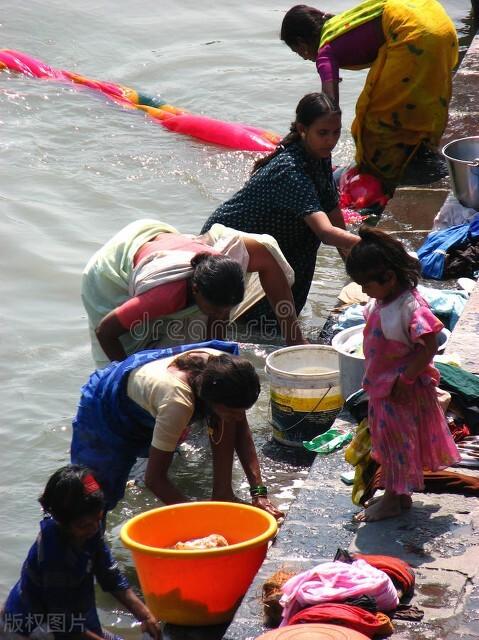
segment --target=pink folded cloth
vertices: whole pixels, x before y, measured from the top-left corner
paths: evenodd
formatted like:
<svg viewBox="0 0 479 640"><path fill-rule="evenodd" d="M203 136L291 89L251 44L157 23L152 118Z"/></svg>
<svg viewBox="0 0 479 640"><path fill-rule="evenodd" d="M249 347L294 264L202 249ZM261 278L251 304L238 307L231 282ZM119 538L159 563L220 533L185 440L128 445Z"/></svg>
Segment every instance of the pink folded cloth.
<svg viewBox="0 0 479 640"><path fill-rule="evenodd" d="M290 578L282 587L283 594L280 600L283 610L283 618L280 626L285 626L294 614L306 607L327 602L342 602L347 599L367 595L373 597L376 601L378 610L387 612L395 609L399 602L397 591L387 574L373 567L363 560L359 559L350 564L339 562L326 562Z"/></svg>

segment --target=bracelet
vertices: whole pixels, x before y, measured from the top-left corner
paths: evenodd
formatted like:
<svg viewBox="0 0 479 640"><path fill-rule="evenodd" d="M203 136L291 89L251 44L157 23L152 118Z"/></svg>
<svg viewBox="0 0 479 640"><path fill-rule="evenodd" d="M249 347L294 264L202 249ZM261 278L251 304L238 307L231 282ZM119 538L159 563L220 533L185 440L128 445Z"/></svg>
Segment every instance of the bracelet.
<svg viewBox="0 0 479 640"><path fill-rule="evenodd" d="M408 385L412 385L415 383L416 379L413 379L405 375L404 372L401 372L399 376L400 380L405 384Z"/></svg>
<svg viewBox="0 0 479 640"><path fill-rule="evenodd" d="M263 497L267 496L268 491L266 486L264 485L256 485L258 486L254 486L250 487L250 495L252 498L259 497Z"/></svg>

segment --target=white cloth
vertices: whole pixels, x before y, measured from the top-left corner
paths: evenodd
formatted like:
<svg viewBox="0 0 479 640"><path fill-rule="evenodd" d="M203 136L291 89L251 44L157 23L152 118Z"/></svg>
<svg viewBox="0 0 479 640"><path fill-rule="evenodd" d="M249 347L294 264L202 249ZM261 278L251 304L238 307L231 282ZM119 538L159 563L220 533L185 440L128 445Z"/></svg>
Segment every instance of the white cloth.
<svg viewBox="0 0 479 640"><path fill-rule="evenodd" d="M432 231L436 231L446 229L450 227L463 224L470 221L478 212L472 208L466 207L460 203L454 195L450 193L436 216L433 223Z"/></svg>
<svg viewBox="0 0 479 640"><path fill-rule="evenodd" d="M163 284L188 278L194 273L190 263L195 254L193 251L170 250L168 251L157 251L149 255L139 262L132 272L129 284L129 295L132 297L142 294L153 288Z"/></svg>
<svg viewBox="0 0 479 640"><path fill-rule="evenodd" d="M132 271L129 284L129 293L132 298L160 285L192 277L193 271L190 260L195 256L195 252L174 249L153 252L139 262ZM191 239L198 239L208 247L214 248L215 252L229 257L240 265L244 274L246 274L249 262L249 254L240 235L236 232L232 234L225 233L226 227L222 228L221 235L214 235L209 232L200 238L190 235Z"/></svg>

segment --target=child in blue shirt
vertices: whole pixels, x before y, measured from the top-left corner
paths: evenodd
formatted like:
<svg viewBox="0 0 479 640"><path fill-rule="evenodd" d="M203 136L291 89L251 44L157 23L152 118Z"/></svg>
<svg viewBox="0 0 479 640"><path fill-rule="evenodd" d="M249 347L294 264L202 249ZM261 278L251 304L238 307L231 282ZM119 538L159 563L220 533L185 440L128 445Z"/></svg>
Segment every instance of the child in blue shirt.
<svg viewBox="0 0 479 640"><path fill-rule="evenodd" d="M104 591L109 592L141 622L141 630L148 633L156 640L161 640L161 635L154 616L134 593L119 568L104 540L101 525L104 512L104 498L102 490L90 470L79 465L68 465L56 471L49 480L39 501L46 515L40 524L40 532L23 565L20 578L9 594L3 610L4 631L29 637L34 631L44 631L53 634L55 640L74 639L98 640L119 638L102 629L96 608L94 585L95 578Z"/></svg>

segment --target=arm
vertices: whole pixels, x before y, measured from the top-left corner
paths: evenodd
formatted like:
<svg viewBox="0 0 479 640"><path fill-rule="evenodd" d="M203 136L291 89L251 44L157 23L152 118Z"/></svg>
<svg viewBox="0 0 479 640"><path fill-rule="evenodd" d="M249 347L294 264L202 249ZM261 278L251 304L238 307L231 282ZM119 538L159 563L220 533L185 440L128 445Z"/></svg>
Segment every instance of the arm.
<svg viewBox="0 0 479 640"><path fill-rule="evenodd" d="M129 391L129 397L134 400L139 396L138 391L142 393L142 398L155 410L156 417L145 475L146 486L161 500L166 504L173 504L189 501L169 479L168 473L177 445L192 419L195 408L195 400L193 392L189 384L168 372L156 371L150 379L141 379L139 388L135 387L136 379L134 375Z"/></svg>
<svg viewBox="0 0 479 640"><path fill-rule="evenodd" d="M346 230L346 227L343 215L339 207L336 207L326 214L333 226L341 229ZM342 260L345 262L348 252L348 251L343 248L337 247L338 252Z"/></svg>
<svg viewBox="0 0 479 640"><path fill-rule="evenodd" d="M416 357L410 362L403 375L407 380L415 380L424 370L432 360L437 351L437 342L435 333L429 333L421 336L424 345L417 353ZM399 402L407 402L411 391L411 384L406 383L399 375L394 385L391 395L393 399Z"/></svg>
<svg viewBox="0 0 479 640"><path fill-rule="evenodd" d="M115 559L101 534L99 534L96 552L94 556L93 565L94 574L98 582L104 591L109 592L131 612L142 624L142 630L147 631L156 640L162 640L156 628L156 622L150 611L139 599L134 593L130 587L127 578L121 571Z"/></svg>
<svg viewBox="0 0 479 640"><path fill-rule="evenodd" d="M114 310L105 316L95 330L95 332L101 347L109 359L112 361L116 360L121 361L125 359L127 355L119 339L126 331L120 322L116 314L116 310Z"/></svg>
<svg viewBox="0 0 479 640"><path fill-rule="evenodd" d="M236 430L235 449L246 476L251 487L263 484L259 463L256 450L249 425L245 414L244 419ZM252 505L263 509L278 519L284 517L284 514L280 511L270 502L266 496L257 496L252 499Z"/></svg>
<svg viewBox="0 0 479 640"><path fill-rule="evenodd" d="M329 220L333 226L341 229L346 230L344 218L339 207L337 206L326 214Z"/></svg>
<svg viewBox="0 0 479 640"><path fill-rule="evenodd" d="M315 59L316 67L321 79L322 87L322 91L337 105L339 105L339 64L333 47L330 42L320 48Z"/></svg>
<svg viewBox="0 0 479 640"><path fill-rule="evenodd" d="M270 304L276 315L283 337L288 345L302 344L306 342L302 334L297 317L293 298L290 286L284 273L269 250L256 240L244 237L243 240L249 255L248 272L258 272L262 287Z"/></svg>
<svg viewBox="0 0 479 640"><path fill-rule="evenodd" d="M141 624L141 631L147 633L156 640L161 640L162 636L154 616L148 608L136 595L131 588L114 592L113 595L124 607L130 611Z"/></svg>
<svg viewBox="0 0 479 640"><path fill-rule="evenodd" d="M212 500L237 501L232 488L232 470L235 450L237 454L250 486L262 485L262 479L255 447L245 413L243 411L243 417L236 419L229 418L226 422L217 416L213 416L210 425L210 441L213 457L213 483ZM253 505L263 509L275 517L280 519L284 515L264 496L253 498Z"/></svg>
<svg viewBox="0 0 479 640"><path fill-rule="evenodd" d="M128 332L135 338L144 338L148 331L153 325L156 320L184 308L187 303L187 288L186 281L180 280L154 287L143 293L132 297L106 315L99 324L95 331L101 347L110 360L122 360L126 358L126 354L120 341L120 337Z"/></svg>
<svg viewBox="0 0 479 640"><path fill-rule="evenodd" d="M322 91L335 103L333 104L339 105L339 82L334 80L328 81L322 81Z"/></svg>
<svg viewBox="0 0 479 640"><path fill-rule="evenodd" d="M148 463L145 474L145 484L165 505L185 502L189 501L170 480L168 476L168 471L174 455L174 451L170 452L160 450L152 446L150 447Z"/></svg>
<svg viewBox="0 0 479 640"><path fill-rule="evenodd" d="M326 213L319 211L306 216L304 219L306 223L310 228L323 243L330 245L335 246L339 249L344 249L348 251L359 241L359 237L336 225L339 211L335 209L328 214L332 216L333 224L329 217Z"/></svg>
<svg viewBox="0 0 479 640"><path fill-rule="evenodd" d="M422 339L424 342L423 348L419 350L416 357L411 362L406 369L404 373L407 378L413 379L423 372L426 367L430 363L437 352L437 340L435 332L422 335Z"/></svg>
<svg viewBox="0 0 479 640"><path fill-rule="evenodd" d="M260 485L263 484L259 463L256 450L249 425L245 414L243 419L236 429L234 447L246 476L250 486Z"/></svg>

